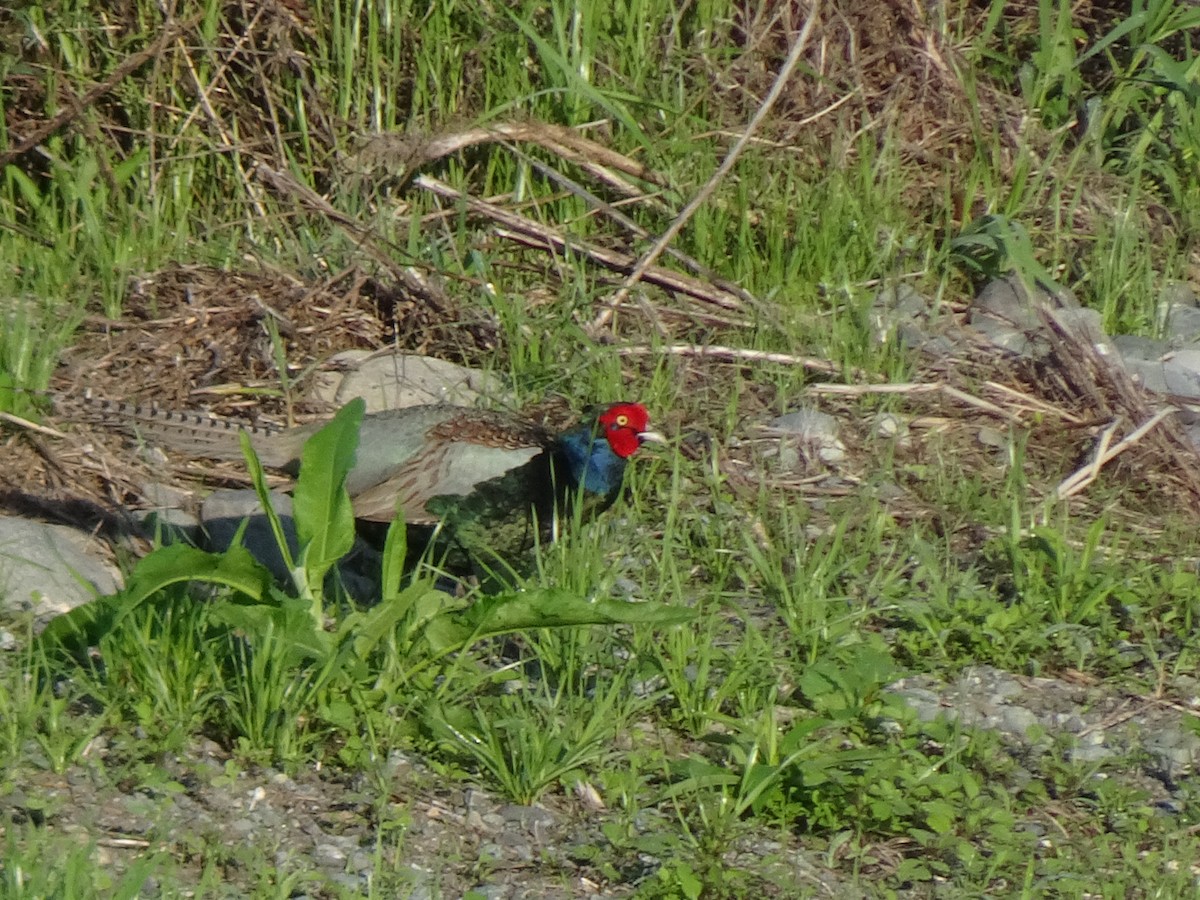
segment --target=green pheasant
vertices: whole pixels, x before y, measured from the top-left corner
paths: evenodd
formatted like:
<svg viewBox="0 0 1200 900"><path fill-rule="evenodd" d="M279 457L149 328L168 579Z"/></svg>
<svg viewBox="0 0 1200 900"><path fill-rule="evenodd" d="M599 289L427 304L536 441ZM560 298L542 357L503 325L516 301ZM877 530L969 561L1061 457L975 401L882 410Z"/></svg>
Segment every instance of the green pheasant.
<svg viewBox="0 0 1200 900"><path fill-rule="evenodd" d="M357 459L345 483L358 521L389 524L399 511L419 540L435 535L452 554L466 554L475 565L517 567L536 541L553 541L565 513L575 511L587 518L609 507L619 495L627 462L645 441L662 441L661 436L649 430L649 414L639 403L615 403L592 411L582 422L558 434L504 414L445 405L420 406L368 414L362 420ZM245 429L264 466L294 473L298 468L302 446L322 423L278 431L244 427L232 421L199 414L169 412L127 404L93 401L103 424L136 433L176 451L209 458L240 459L239 432Z"/></svg>

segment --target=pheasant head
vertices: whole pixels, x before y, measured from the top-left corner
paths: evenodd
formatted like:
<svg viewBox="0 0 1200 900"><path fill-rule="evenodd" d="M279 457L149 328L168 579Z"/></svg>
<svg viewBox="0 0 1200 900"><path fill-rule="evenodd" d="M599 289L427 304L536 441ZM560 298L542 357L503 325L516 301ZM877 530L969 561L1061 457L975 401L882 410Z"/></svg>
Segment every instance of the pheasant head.
<svg viewBox="0 0 1200 900"><path fill-rule="evenodd" d="M612 502L620 490L627 460L647 441L660 442L664 440L660 434L648 430L649 414L642 404L622 402L595 409L578 425L562 433L558 439L561 456L564 462L569 489L580 490L592 500L599 499L602 507Z"/></svg>

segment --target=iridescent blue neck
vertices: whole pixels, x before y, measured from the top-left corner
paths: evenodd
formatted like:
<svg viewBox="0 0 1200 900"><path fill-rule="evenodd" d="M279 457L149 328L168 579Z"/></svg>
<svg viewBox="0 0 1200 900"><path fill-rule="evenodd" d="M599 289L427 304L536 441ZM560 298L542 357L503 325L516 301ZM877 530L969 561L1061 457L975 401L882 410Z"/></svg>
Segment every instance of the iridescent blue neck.
<svg viewBox="0 0 1200 900"><path fill-rule="evenodd" d="M563 433L559 438L562 457L566 465L570 488L576 490L582 487L585 492L611 498L619 491L622 483L626 460L614 453L607 440L593 433L593 423L584 423Z"/></svg>

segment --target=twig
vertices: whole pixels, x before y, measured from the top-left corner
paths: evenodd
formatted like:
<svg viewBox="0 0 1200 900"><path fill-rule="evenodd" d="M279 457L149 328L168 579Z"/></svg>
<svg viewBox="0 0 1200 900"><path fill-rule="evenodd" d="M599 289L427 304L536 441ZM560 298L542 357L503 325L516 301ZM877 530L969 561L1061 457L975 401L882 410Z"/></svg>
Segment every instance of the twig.
<svg viewBox="0 0 1200 900"><path fill-rule="evenodd" d="M244 27L243 32L229 52L227 60L217 67L210 81L210 86L207 90L185 45L180 39L180 51L199 102L191 111L177 132L180 137L185 133L192 120L203 110L209 122L219 137L221 142L231 155L231 160L241 182L246 195L250 199L256 215L260 221L267 218L266 210L250 183L250 179L241 157L241 153L224 123L210 102L209 91L225 78L225 73L234 60L240 56L242 50L254 32L257 24L264 11L260 8L255 11L254 18Z"/></svg>
<svg viewBox="0 0 1200 900"><path fill-rule="evenodd" d="M515 155L532 168L619 224L640 239L648 239L649 232L615 206L607 202L582 185L541 161L523 152L516 145L506 144ZM665 252L695 275L705 279L724 292L738 297L748 303L757 304L757 297L738 285L723 278L694 258L675 247L668 247Z"/></svg>
<svg viewBox="0 0 1200 900"><path fill-rule="evenodd" d="M694 326L700 324L715 326L719 328L738 329L751 329L755 323L747 319L724 316L693 309L674 309L661 307L656 310L657 315L665 319L675 319ZM633 304L622 304L617 310L633 309Z"/></svg>
<svg viewBox="0 0 1200 900"><path fill-rule="evenodd" d="M701 206L705 203L732 168L778 99L804 51L817 18L820 0L813 0L812 7L803 27L768 94L739 139L713 174L647 252L641 257L621 288L610 298L588 328L594 336L610 322L615 307L626 300L631 289L643 276Z"/></svg>
<svg viewBox="0 0 1200 900"><path fill-rule="evenodd" d="M794 123L795 127L800 128L813 124L834 111L859 94L859 89L855 88L824 108ZM757 145L769 147L787 152L799 153L804 152L793 143L786 143L752 136L751 142ZM697 134L694 139L700 140L713 136L733 138L740 138L744 132L736 132L725 130L716 130Z"/></svg>
<svg viewBox="0 0 1200 900"><path fill-rule="evenodd" d="M818 358L797 356L788 354L715 345L668 345L656 347L639 345L614 349L618 355L627 356L660 354L700 358L709 358L733 362L765 362L804 367L809 370L830 374L837 374L846 370L832 361ZM869 377L862 370L852 369L850 373L856 377Z"/></svg>
<svg viewBox="0 0 1200 900"><path fill-rule="evenodd" d="M118 849L144 849L152 846L149 841L142 839L123 837L115 837L113 838L102 838L95 840L98 846L110 847Z"/></svg>
<svg viewBox="0 0 1200 900"><path fill-rule="evenodd" d="M7 412L0 411L0 420L5 421L24 429L57 439L61 439L65 437L63 433L53 428L39 424Z"/></svg>
<svg viewBox="0 0 1200 900"><path fill-rule="evenodd" d="M543 250L549 246L560 252L567 249L586 257L604 268L623 273L630 272L636 260L630 255L590 245L574 237L568 238L529 221L535 231L515 230L499 227L495 231L497 236ZM741 310L742 306L737 299L699 279L655 265L645 275L644 280L670 291L686 295L724 310Z"/></svg>
<svg viewBox="0 0 1200 900"><path fill-rule="evenodd" d="M49 120L36 128L26 137L18 141L15 147L0 156L0 169L42 142L48 137L82 114L100 98L112 91L123 80L141 66L163 52L166 48L182 31L200 21L201 16L196 16L184 23L168 22L157 40L143 50L128 57L114 68L107 78Z"/></svg>
<svg viewBox="0 0 1200 900"><path fill-rule="evenodd" d="M1084 420L1065 409L1040 398L1031 396L1001 383L993 381L986 381L983 387L993 390L1011 397L1030 411L1054 415L1074 425L1084 425Z"/></svg>
<svg viewBox="0 0 1200 900"><path fill-rule="evenodd" d="M616 192L626 196L645 199L645 193L640 187L614 175L614 170L660 187L664 186L663 179L654 171L630 158L584 136L574 129L538 121L493 123L488 126L415 138L409 134L382 134L369 141L358 154L361 164L366 166L399 164L411 169L478 144L505 141L518 141L538 144L554 154L584 168Z"/></svg>
<svg viewBox="0 0 1200 900"><path fill-rule="evenodd" d="M1147 421L1123 439L1114 447L1108 447L1113 432L1119 423L1115 422L1108 427L1102 437L1093 460L1061 482L1055 491L1057 500L1064 500L1079 492L1096 480L1102 467L1130 448L1153 429L1161 422L1179 410L1173 406L1160 409Z"/></svg>
<svg viewBox="0 0 1200 900"><path fill-rule="evenodd" d="M413 180L414 185L444 198L465 204L471 211L500 223L503 227L495 229L498 236L542 249L548 245L559 251L567 249L587 257L603 267L622 272L628 272L634 264L633 258L625 254L592 246L575 237L568 238L533 220L482 200L469 196L430 176L420 175ZM727 310L742 310L742 305L739 299L690 276L655 266L646 276L647 281Z"/></svg>
<svg viewBox="0 0 1200 900"><path fill-rule="evenodd" d="M871 385L816 384L808 386L806 390L812 393L843 396L860 396L866 394L899 394L916 395L937 393L992 414L1016 422L1024 422L1019 415L981 398L976 397L942 382L931 383L894 383Z"/></svg>

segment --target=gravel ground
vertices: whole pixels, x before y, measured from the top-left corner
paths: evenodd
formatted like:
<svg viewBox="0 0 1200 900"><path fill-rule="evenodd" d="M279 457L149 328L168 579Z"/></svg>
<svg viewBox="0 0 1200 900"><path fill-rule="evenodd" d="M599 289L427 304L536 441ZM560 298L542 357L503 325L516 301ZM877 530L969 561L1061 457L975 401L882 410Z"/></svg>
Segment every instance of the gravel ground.
<svg viewBox="0 0 1200 900"><path fill-rule="evenodd" d="M292 897L373 896L458 897L470 890L489 899L632 896L664 860L612 846L601 829L618 814L558 794L536 806L517 806L488 792L441 777L417 758L394 755L371 777L329 770L304 770L294 776L270 769L242 769L215 743L199 740L177 755L133 763L138 749L93 739L79 764L54 775L47 759L6 775L16 789L0 797L0 820L96 843L95 863L118 873L147 853L162 850L172 859L170 887L183 887L216 861L231 897L268 882L290 880ZM1191 709L1157 700L1112 694L1102 687L1053 678L1022 677L980 665L947 685L924 676L904 679L893 687L924 719L945 715L970 728L996 731L1017 765L1009 780L1034 779L1053 748L1080 762L1131 761L1105 770L1147 792L1162 815L1174 815L1200 758L1200 738L1184 723ZM747 873L765 896L862 897L863 893L796 836L784 844L778 830L746 834L723 858L728 867ZM679 831L669 807L647 808L633 820L641 835ZM160 887L149 883L140 896L157 897Z"/></svg>
<svg viewBox="0 0 1200 900"><path fill-rule="evenodd" d="M119 875L149 851L164 850L175 860L173 889L200 878L201 862L219 862L230 896L240 896L267 877L293 880L295 897L357 896L458 897L470 890L488 899L628 896L661 865L657 858L615 852L600 830L610 816L563 796L550 796L538 806L513 805L484 790L438 778L423 763L395 754L376 778L309 769L292 776L267 768L247 771L231 764L227 753L211 741L198 740L181 753L131 767L118 762L129 750L95 739L81 762L60 775L50 771L49 761L6 774L17 788L0 798L0 822L37 825L49 832L96 842L95 863ZM834 873L823 873L801 849L784 847L775 836L743 842L727 854L728 865L786 884L810 884L822 895L833 896ZM649 809L638 817L637 829L650 833L678 828L665 814ZM159 884L147 884L140 896L159 896Z"/></svg>

